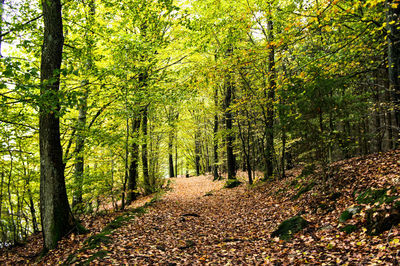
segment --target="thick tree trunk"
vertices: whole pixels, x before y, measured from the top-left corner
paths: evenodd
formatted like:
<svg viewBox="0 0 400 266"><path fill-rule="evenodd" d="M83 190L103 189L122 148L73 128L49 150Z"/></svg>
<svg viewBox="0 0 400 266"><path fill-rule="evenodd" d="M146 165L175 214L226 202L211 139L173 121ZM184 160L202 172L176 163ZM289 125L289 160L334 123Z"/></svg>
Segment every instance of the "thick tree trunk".
<svg viewBox="0 0 400 266"><path fill-rule="evenodd" d="M60 106L57 94L59 89L59 70L61 65L63 44L63 31L60 0L42 0L43 15L44 23L44 35L41 60L41 92L42 100L40 109L39 124L40 160L40 198L41 220L45 249L52 249L56 247L59 240L64 236L72 231L75 225L75 221L69 206L65 185L64 168L60 138L59 118L58 114Z"/></svg>
<svg viewBox="0 0 400 266"><path fill-rule="evenodd" d="M132 136L133 138L130 152L131 154L131 160L129 168L128 182L128 186L127 203L128 204L135 200L137 196L136 189L137 185L138 175L139 149L138 140L140 125L140 118L139 116L132 120Z"/></svg>
<svg viewBox="0 0 400 266"><path fill-rule="evenodd" d="M264 179L267 179L273 176L273 167L274 145L274 105L276 84L275 69L275 58L274 54L275 52L274 45L271 43L274 41L273 30L273 24L271 20L269 20L267 25L268 35L268 40L270 43L269 47L268 70L269 77L268 78L268 97L266 129L266 140L265 161L266 165L265 166Z"/></svg>

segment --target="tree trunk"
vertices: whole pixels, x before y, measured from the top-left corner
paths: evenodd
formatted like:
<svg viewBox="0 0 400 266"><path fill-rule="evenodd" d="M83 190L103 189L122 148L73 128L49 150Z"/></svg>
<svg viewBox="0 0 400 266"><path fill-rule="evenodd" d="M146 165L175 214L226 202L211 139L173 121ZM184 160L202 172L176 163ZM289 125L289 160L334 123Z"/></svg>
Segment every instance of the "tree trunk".
<svg viewBox="0 0 400 266"><path fill-rule="evenodd" d="M213 137L213 174L214 180L216 180L220 179L219 173L218 170L218 164L219 160L218 155L218 135L219 125L218 116L217 112L214 116L214 120ZM217 98L216 101L216 107L218 103L218 102ZM217 92L216 90L216 98L218 97Z"/></svg>
<svg viewBox="0 0 400 266"><path fill-rule="evenodd" d="M147 142L148 144L147 135L148 115L148 106L143 107L142 118L142 138L143 138L141 147L142 155L143 177L145 189L145 193L148 194L152 193L152 188L153 190L150 180L148 162L148 153Z"/></svg>
<svg viewBox="0 0 400 266"><path fill-rule="evenodd" d="M135 192L137 185L138 175L139 149L138 140L140 125L140 118L139 116L132 120L132 139L133 137L130 154L131 152L131 160L129 168L128 182L128 186L127 203L128 204L135 200L137 196L137 193Z"/></svg>
<svg viewBox="0 0 400 266"><path fill-rule="evenodd" d="M174 168L173 153L173 146L174 132L172 130L169 132L168 145L168 149L169 167L169 177L172 178L175 176Z"/></svg>
<svg viewBox="0 0 400 266"><path fill-rule="evenodd" d="M39 229L36 216L36 212L35 208L31 191L28 186L28 194L30 206L29 206L32 218L32 224L34 232L34 233L38 233L39 231Z"/></svg>
<svg viewBox="0 0 400 266"><path fill-rule="evenodd" d="M195 160L196 176L199 176L200 174L200 151L200 137L198 131L198 129L196 129L195 138Z"/></svg>
<svg viewBox="0 0 400 266"><path fill-rule="evenodd" d="M87 105L87 91L81 99L79 110L79 115L77 124L76 143L76 147L74 152L75 154L75 162L74 166L75 168L74 191L73 195L72 208L75 210L82 209L82 201L83 187L84 165L84 155L85 137L86 139L85 132L86 123Z"/></svg>
<svg viewBox="0 0 400 266"><path fill-rule="evenodd" d="M269 75L268 80L268 97L266 129L266 151L265 158L266 162L264 175L264 179L272 178L273 172L273 167L274 145L274 110L275 90L276 86L275 73L275 57L274 55L275 51L273 43L274 39L273 32L273 24L270 18L267 25L269 46L268 71Z"/></svg>
<svg viewBox="0 0 400 266"><path fill-rule="evenodd" d="M225 95L225 120L227 133L226 136L226 141L227 163L227 167L228 179L235 179L236 175L236 161L235 156L233 150L234 146L233 125L233 117L231 109L231 105L233 96L234 84L233 86L231 78L230 72L227 76L226 90ZM232 49L228 49L228 55L232 54Z"/></svg>
<svg viewBox="0 0 400 266"><path fill-rule="evenodd" d="M393 95L392 100L394 101L395 109L395 117L396 125L399 129L400 125L400 64L400 32L399 28L400 18L400 5L392 5L399 2L395 0L386 0L386 6L387 10L386 17L388 36L388 69L389 89Z"/></svg>
<svg viewBox="0 0 400 266"><path fill-rule="evenodd" d="M3 57L2 52L2 43L3 37L1 36L3 32L2 29L3 21L4 5L5 0L0 0L0 58L2 58Z"/></svg>
<svg viewBox="0 0 400 266"><path fill-rule="evenodd" d="M75 180L73 198L72 205L72 209L76 211L82 211L83 207L82 205L83 201L82 197L83 191L84 165L84 151L86 135L85 133L86 129L87 111L87 107L88 91L87 87L85 87L84 95L80 99L78 104L79 108L79 114L77 123L76 134L75 162ZM88 49L86 54L87 58L86 67L87 71L90 72L93 66L93 58L92 53L94 42L90 32L85 33L85 41ZM88 4L90 10L88 15L86 28L88 28L88 31L92 28L95 14L95 7L94 0L90 0ZM83 83L88 84L88 80L84 80Z"/></svg>
<svg viewBox="0 0 400 266"><path fill-rule="evenodd" d="M39 123L40 163L40 195L41 221L44 240L44 246L45 250L55 248L59 240L73 230L75 223L68 201L65 184L64 168L60 138L60 129L58 113L60 109L58 94L60 79L59 71L62 59L63 41L64 42L60 0L42 0L43 15L44 23L44 35L41 60L41 92L42 100L40 108Z"/></svg>

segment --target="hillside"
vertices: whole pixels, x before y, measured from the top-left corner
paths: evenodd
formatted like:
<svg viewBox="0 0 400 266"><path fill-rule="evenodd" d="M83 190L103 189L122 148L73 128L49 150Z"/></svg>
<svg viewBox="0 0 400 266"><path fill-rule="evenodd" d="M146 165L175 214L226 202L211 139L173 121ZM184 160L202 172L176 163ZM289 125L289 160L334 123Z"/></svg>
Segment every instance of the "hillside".
<svg viewBox="0 0 400 266"><path fill-rule="evenodd" d="M399 225L390 228L381 234L375 235L368 231L368 210L377 209L372 215L375 222L380 216L398 219L394 206L399 206L397 198L400 194L399 178L400 150L351 159L334 163L334 175L326 182L320 182L317 175L301 176L300 169L293 170L285 180L263 183L251 187L244 185L231 189L223 189L224 181L212 182L211 176L203 176L173 179L171 190L157 200L147 203L145 208L134 208L149 201L149 197L137 203L124 213L114 213L90 219L86 224L91 231L88 235L72 235L61 241L58 249L52 251L38 263L52 265L58 262L71 263L90 261L104 263L156 264L165 265L210 263L225 264L230 262L234 264L252 264L281 262L289 264L319 263L338 264L390 264L399 263L400 229ZM23 247L16 247L10 250L3 250L0 263L29 263L38 259L32 252L37 251L40 246L40 236L35 237ZM299 214L310 223L287 242L271 235L281 222ZM377 203L367 202L369 198L364 192L370 188L375 190L392 188L384 194L374 193ZM346 221L338 222L344 210L358 205L359 211ZM354 232L343 232L344 225L355 225ZM97 241L83 243L90 236ZM101 237L92 237L103 229ZM308 186L309 190L303 188L312 183L316 185ZM108 222L108 232L104 229Z"/></svg>

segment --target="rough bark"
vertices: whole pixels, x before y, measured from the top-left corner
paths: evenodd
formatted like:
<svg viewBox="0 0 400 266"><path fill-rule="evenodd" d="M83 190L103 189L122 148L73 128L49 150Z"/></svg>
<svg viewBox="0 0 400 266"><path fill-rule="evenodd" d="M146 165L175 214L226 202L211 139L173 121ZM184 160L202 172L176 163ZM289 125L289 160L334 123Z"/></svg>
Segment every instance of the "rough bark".
<svg viewBox="0 0 400 266"><path fill-rule="evenodd" d="M45 249L52 249L56 247L59 240L73 230L75 223L68 201L65 184L64 170L64 166L62 158L62 149L60 141L60 129L58 113L60 106L57 95L59 88L59 71L62 59L63 41L64 42L60 0L42 0L42 4L44 24L44 35L41 60L41 90L42 102L40 107L39 124L40 160L40 198L41 220Z"/></svg>

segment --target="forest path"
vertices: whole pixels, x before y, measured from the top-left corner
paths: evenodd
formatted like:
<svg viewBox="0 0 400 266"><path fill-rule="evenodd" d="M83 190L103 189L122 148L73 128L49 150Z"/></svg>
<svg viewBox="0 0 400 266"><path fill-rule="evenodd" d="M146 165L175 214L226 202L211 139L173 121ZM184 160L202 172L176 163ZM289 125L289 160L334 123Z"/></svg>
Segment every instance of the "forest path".
<svg viewBox="0 0 400 266"><path fill-rule="evenodd" d="M137 217L128 224L114 231L111 237L111 243L93 250L89 250L79 256L83 258L103 250L107 250L107 256L93 260L102 264L115 263L119 264L123 263L143 265L153 264L164 265L198 264L209 262L225 264L229 262L248 264L264 262L263 254L258 250L255 242L249 244L249 241L264 241L258 237L251 239L260 233L267 238L265 229L261 230L260 225L265 224L265 217L260 214L260 209L255 209L252 203L252 199L243 200L250 197L245 186L233 189L222 189L224 181L213 182L210 176L200 176L188 178L179 178L173 179L172 190L163 196L161 200L150 207L147 213ZM246 211L251 211L254 215L248 216Z"/></svg>

